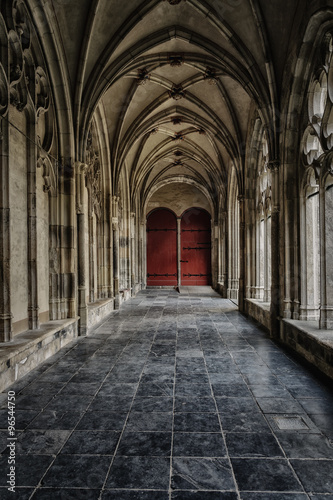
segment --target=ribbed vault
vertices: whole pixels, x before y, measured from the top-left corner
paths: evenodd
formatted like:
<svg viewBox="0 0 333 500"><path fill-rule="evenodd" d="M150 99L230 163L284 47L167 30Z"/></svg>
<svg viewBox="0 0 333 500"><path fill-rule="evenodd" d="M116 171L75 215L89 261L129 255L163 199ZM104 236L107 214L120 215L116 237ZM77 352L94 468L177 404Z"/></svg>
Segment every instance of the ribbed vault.
<svg viewBox="0 0 333 500"><path fill-rule="evenodd" d="M278 100L282 69L286 58L289 35L299 6L297 0L289 1L282 16L279 1L267 2L259 0L234 1L204 0L135 0L124 3L104 0L66 2L60 10L54 0L54 13L62 27L62 41L67 59L75 105L73 111L75 119L77 157L85 161L87 139L97 110L105 116L105 131L110 153L109 163L113 194L120 193L120 179L128 178L131 207L143 205L155 185L171 178L187 179L203 187L213 206L226 204L227 184L231 169L235 170L240 195L244 190L244 170L247 133L254 108L266 130L271 159L278 156L277 137L279 118L276 104Z"/></svg>

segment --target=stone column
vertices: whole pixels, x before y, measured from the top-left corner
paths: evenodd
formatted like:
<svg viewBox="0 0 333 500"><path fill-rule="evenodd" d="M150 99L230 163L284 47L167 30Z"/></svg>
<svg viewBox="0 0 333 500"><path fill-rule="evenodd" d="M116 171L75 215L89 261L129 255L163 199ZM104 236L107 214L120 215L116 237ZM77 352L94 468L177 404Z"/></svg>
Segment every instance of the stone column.
<svg viewBox="0 0 333 500"><path fill-rule="evenodd" d="M136 274L136 269L135 248L135 213L131 212L130 215L130 240L131 246L130 250L131 260L130 264L131 272L131 296L135 296Z"/></svg>
<svg viewBox="0 0 333 500"><path fill-rule="evenodd" d="M237 278L239 279L238 294L238 303L240 311L244 311L244 296L245 292L244 288L245 268L245 202L244 195L238 195L239 211L239 238L237 246L239 250L239 265L238 274Z"/></svg>
<svg viewBox="0 0 333 500"><path fill-rule="evenodd" d="M27 186L28 190L27 197L28 235L28 312L28 322L30 330L40 328L40 323L39 319L38 292L37 263L37 203L36 180L37 156L36 146L34 144L35 141L33 137L31 142L27 140L27 165Z"/></svg>
<svg viewBox="0 0 333 500"><path fill-rule="evenodd" d="M211 242L212 248L211 253L212 285L214 289L218 289L219 277L219 228L218 221L215 221L213 226L213 222L212 220L211 237Z"/></svg>
<svg viewBox="0 0 333 500"><path fill-rule="evenodd" d="M181 218L177 218L177 286L180 287L181 285Z"/></svg>
<svg viewBox="0 0 333 500"><path fill-rule="evenodd" d="M319 324L321 329L333 329L333 261L332 257L333 253L333 177L330 178L331 182L328 186L326 175L321 179L320 186L320 197L319 201L320 209L320 239L321 243L320 247L321 273L320 271L321 279L320 310L320 320Z"/></svg>
<svg viewBox="0 0 333 500"><path fill-rule="evenodd" d="M221 270L222 280L222 294L225 299L227 297L228 283L228 231L227 216L227 212L223 211L221 214L222 232L222 253L221 258L222 264Z"/></svg>
<svg viewBox="0 0 333 500"><path fill-rule="evenodd" d="M9 148L8 125L6 121L2 119L0 133L0 222L0 263L2 271L2 278L0 281L0 342L6 342L12 340L12 319L11 308L10 285L10 219L9 196Z"/></svg>
<svg viewBox="0 0 333 500"><path fill-rule="evenodd" d="M272 173L272 201L271 224L271 305L270 309L271 317L271 335L274 337L279 337L280 302L280 263L279 252L280 248L279 233L279 218L280 214L279 193L279 177L280 163L277 159L273 161L269 162L268 166Z"/></svg>
<svg viewBox="0 0 333 500"><path fill-rule="evenodd" d="M60 233L59 241L60 245L60 306L61 319L72 318L76 317L76 290L75 247L75 230L76 208L75 181L74 166L72 158L63 158L62 162L59 166L59 206L60 212L58 229Z"/></svg>
<svg viewBox="0 0 333 500"><path fill-rule="evenodd" d="M119 235L118 214L118 210L119 196L112 196L112 223L113 245L113 281L114 285L113 287L114 291L115 309L119 309L120 304L119 287Z"/></svg>
<svg viewBox="0 0 333 500"><path fill-rule="evenodd" d="M85 176L87 169L87 165L77 162L76 165L76 201L77 223L78 258L78 275L77 279L78 285L78 313L80 317L79 324L79 335L85 335L87 332L87 328L88 312L86 298L87 296L86 281L85 262L86 258L85 226L84 200L85 180Z"/></svg>

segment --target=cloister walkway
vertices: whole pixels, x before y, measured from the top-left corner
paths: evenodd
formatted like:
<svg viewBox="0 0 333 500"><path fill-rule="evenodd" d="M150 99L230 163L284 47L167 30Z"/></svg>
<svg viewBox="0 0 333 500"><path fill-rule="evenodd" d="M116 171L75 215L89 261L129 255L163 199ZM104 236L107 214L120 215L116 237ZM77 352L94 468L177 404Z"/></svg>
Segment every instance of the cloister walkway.
<svg viewBox="0 0 333 500"><path fill-rule="evenodd" d="M127 302L88 337L78 339L10 388L16 392L16 492L19 499L44 499L185 500L193 498L199 500L325 500L333 498L333 392L330 384L319 380L289 354L280 349L265 333L239 313L233 303L220 297L208 287L176 290L145 290ZM7 391L1 394L0 433L0 499L16 498L7 488L8 450Z"/></svg>

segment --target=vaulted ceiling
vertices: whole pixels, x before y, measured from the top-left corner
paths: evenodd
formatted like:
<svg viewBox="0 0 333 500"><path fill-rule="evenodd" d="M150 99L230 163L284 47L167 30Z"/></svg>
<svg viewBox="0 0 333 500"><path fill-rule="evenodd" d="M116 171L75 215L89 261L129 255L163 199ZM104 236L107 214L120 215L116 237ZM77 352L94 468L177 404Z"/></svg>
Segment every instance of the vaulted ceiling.
<svg viewBox="0 0 333 500"><path fill-rule="evenodd" d="M279 96L293 31L301 18L307 2L300 0L289 0L281 5L281 0L135 0L127 1L105 0L52 0L52 6L61 34L74 104L73 114L77 129L78 155L83 154L85 141L93 114L99 105L103 109L110 148L111 166L115 185L122 169L126 169L133 191L138 190L146 197L154 185L165 180L185 179L205 188L214 199L225 189L229 169L233 166L241 183L249 123L255 108L264 124L270 124L268 133L272 135L270 144L274 144L274 127L277 121L276 113L279 108Z"/></svg>

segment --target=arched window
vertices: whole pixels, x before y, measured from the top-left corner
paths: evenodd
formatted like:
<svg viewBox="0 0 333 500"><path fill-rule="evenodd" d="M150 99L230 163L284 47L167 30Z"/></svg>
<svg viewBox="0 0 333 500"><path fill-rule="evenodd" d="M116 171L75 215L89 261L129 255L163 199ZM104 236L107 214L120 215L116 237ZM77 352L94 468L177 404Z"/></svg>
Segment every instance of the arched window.
<svg viewBox="0 0 333 500"><path fill-rule="evenodd" d="M307 122L303 136L301 146L303 165L305 169L304 178L300 199L301 227L301 298L300 319L307 320L319 320L321 328L333 328L333 296L332 292L333 270L331 263L331 257L333 249L332 234L333 204L332 200L333 152L333 50L332 35L328 32L323 40L319 58L320 64L314 69L308 88L307 113Z"/></svg>
<svg viewBox="0 0 333 500"><path fill-rule="evenodd" d="M257 207L256 228L256 287L255 298L266 302L270 302L271 294L271 175L268 166L268 146L266 137L264 133L262 140L262 145L258 160L258 166L256 198Z"/></svg>

